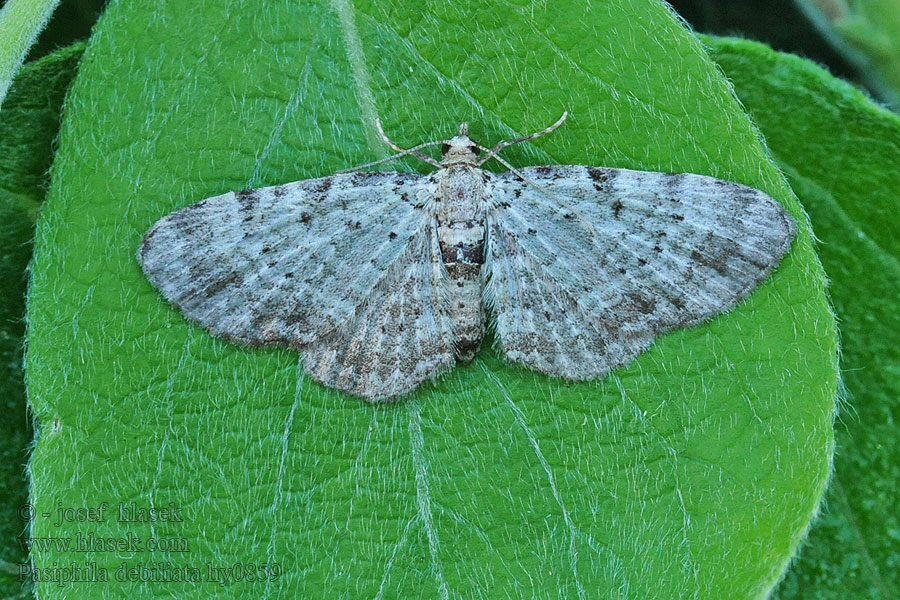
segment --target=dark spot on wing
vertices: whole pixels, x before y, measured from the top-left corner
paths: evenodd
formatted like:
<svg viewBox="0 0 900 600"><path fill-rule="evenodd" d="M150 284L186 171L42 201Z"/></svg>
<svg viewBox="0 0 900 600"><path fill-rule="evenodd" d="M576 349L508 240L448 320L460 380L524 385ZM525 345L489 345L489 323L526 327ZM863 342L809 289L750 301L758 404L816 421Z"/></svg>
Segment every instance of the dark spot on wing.
<svg viewBox="0 0 900 600"><path fill-rule="evenodd" d="M145 234L142 240L140 249L140 253L142 260L143 260L150 248L153 239L158 232L159 228L155 227Z"/></svg>
<svg viewBox="0 0 900 600"><path fill-rule="evenodd" d="M358 186L370 184L371 182L384 177L386 173L377 171L372 171L370 172L357 172L352 175L352 183L354 186ZM329 180L332 178L324 178ZM330 186L330 180L328 185Z"/></svg>
<svg viewBox="0 0 900 600"><path fill-rule="evenodd" d="M208 200L203 200L190 205L181 210L191 210L191 211L203 208L206 204Z"/></svg>
<svg viewBox="0 0 900 600"><path fill-rule="evenodd" d="M522 192L521 188L516 188L514 191L514 196L517 198L521 197Z"/></svg>
<svg viewBox="0 0 900 600"><path fill-rule="evenodd" d="M595 184L593 186L596 191L603 193L611 193L613 188L613 180L615 177L615 172L608 169L596 167L587 167L588 174Z"/></svg>
<svg viewBox="0 0 900 600"><path fill-rule="evenodd" d="M286 191L284 186L283 185L279 185L272 188L272 192L275 197L280 198L286 195Z"/></svg>
<svg viewBox="0 0 900 600"><path fill-rule="evenodd" d="M262 253L267 253L271 251L271 247L268 245L264 245L261 250Z"/></svg>
<svg viewBox="0 0 900 600"><path fill-rule="evenodd" d="M302 212L300 216L300 222L304 224L308 224L311 222L312 218L310 214L306 212Z"/></svg>
<svg viewBox="0 0 900 600"><path fill-rule="evenodd" d="M393 232L389 232L388 238L391 240L395 239L397 236L397 234L396 233L392 231Z"/></svg>
<svg viewBox="0 0 900 600"><path fill-rule="evenodd" d="M707 255L697 250L692 250L691 255L692 260L702 265L715 271L720 275L724 276L728 273L727 262L727 253L723 253L723 255L719 257Z"/></svg>
<svg viewBox="0 0 900 600"><path fill-rule="evenodd" d="M588 174L592 180L598 183L605 183L609 181L609 174L607 170L602 168L594 167L588 167Z"/></svg>
<svg viewBox="0 0 900 600"><path fill-rule="evenodd" d="M745 188L745 190L743 190L739 193L734 194L739 200L741 204L745 207L751 205L757 201L758 196L755 190Z"/></svg>
<svg viewBox="0 0 900 600"><path fill-rule="evenodd" d="M227 288L234 287L239 287L243 281L242 275L238 271L233 271L208 285L202 292L203 297L210 298L216 295Z"/></svg>
<svg viewBox="0 0 900 600"><path fill-rule="evenodd" d="M168 215L163 220L166 225L172 226L182 230L186 227L196 222L197 220L189 211L182 209Z"/></svg>
<svg viewBox="0 0 900 600"><path fill-rule="evenodd" d="M632 292L625 295L639 313L646 315L652 313L657 303L652 299L644 297L637 293Z"/></svg>
<svg viewBox="0 0 900 600"><path fill-rule="evenodd" d="M288 326L292 326L305 321L307 318L307 314L303 311L299 304L284 317L284 323Z"/></svg>
<svg viewBox="0 0 900 600"><path fill-rule="evenodd" d="M527 232L530 234L536 234L537 232L537 230L533 228L528 228Z"/></svg>
<svg viewBox="0 0 900 600"><path fill-rule="evenodd" d="M677 173L667 172L662 174L662 179L661 186L671 191L675 188L680 188L682 185L685 177L685 173Z"/></svg>
<svg viewBox="0 0 900 600"><path fill-rule="evenodd" d="M323 177L318 180L314 192L321 195L327 193L331 189L333 182L333 177Z"/></svg>
<svg viewBox="0 0 900 600"><path fill-rule="evenodd" d="M292 278L293 276L293 272L286 272L284 275L285 278Z"/></svg>
<svg viewBox="0 0 900 600"><path fill-rule="evenodd" d="M623 204L620 199L617 198L613 203L612 206L614 218L619 218L621 211L623 207Z"/></svg>
<svg viewBox="0 0 900 600"><path fill-rule="evenodd" d="M540 166L535 168L535 172L540 175L544 176L549 175L554 172L554 167L548 166Z"/></svg>
<svg viewBox="0 0 900 600"><path fill-rule="evenodd" d="M681 222L685 220L685 216L678 214L674 214L673 213L672 218L674 221Z"/></svg>
<svg viewBox="0 0 900 600"><path fill-rule="evenodd" d="M642 258L638 258L637 263L638 261L639 266L646 266L648 263L646 259Z"/></svg>
<svg viewBox="0 0 900 600"><path fill-rule="evenodd" d="M196 263L189 268L190 272L193 279L198 280L202 279L206 274L207 266L201 263Z"/></svg>
<svg viewBox="0 0 900 600"><path fill-rule="evenodd" d="M259 198L255 190L247 189L249 190L243 190L235 193L235 196L240 205L240 209L243 211L251 211L255 208Z"/></svg>

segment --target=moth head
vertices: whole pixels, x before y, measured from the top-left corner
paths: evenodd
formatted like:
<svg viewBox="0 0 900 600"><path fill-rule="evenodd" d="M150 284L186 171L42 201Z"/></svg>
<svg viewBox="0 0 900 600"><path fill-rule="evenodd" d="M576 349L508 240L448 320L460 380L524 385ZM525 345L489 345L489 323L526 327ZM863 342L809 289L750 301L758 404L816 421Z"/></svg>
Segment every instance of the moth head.
<svg viewBox="0 0 900 600"><path fill-rule="evenodd" d="M442 143L442 152L444 159L443 164L465 163L472 162L480 155L481 151L480 146L468 137L468 123L462 123L458 134L449 140Z"/></svg>

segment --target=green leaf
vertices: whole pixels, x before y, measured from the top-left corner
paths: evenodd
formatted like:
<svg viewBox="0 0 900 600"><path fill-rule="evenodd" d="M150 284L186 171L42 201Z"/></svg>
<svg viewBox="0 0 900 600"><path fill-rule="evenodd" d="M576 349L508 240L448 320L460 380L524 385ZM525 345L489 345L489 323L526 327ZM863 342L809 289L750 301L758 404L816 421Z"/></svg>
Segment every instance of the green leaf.
<svg viewBox="0 0 900 600"><path fill-rule="evenodd" d="M183 523L97 523L34 521L35 536L157 537L184 539L191 551L67 553L53 548L33 552L37 567L88 561L109 570L109 583L37 585L42 597L241 597L415 597L756 598L777 580L815 512L829 473L836 383L836 338L821 271L799 206L719 72L693 37L657 1L557 2L550 5L392 2L270 3L263 12L250 2L172 2L112 4L98 24L68 106L50 201L41 216L29 302L28 387L43 432L32 457L34 503L41 510L138 503L183 508ZM398 144L447 137L466 119L475 138L487 143L549 126L565 109L572 114L564 129L505 155L512 164L575 163L706 173L754 185L783 201L799 219L801 232L776 274L736 310L700 327L666 335L636 362L600 381L574 385L506 365L487 345L476 359L397 405L373 407L305 380L293 351L244 349L209 336L164 302L139 271L135 254L141 235L154 221L178 207L227 190L323 175L385 155L373 123L377 114ZM115 581L116 568L152 561L182 568L277 562L282 576L267 582L204 583Z"/></svg>
<svg viewBox="0 0 900 600"><path fill-rule="evenodd" d="M38 209L45 196L47 173L53 156L53 143L58 132L63 98L76 70L84 45L77 44L23 67L11 87L0 116L0 279L3 283L0 293L0 395L4 417L0 422L0 566L0 597L9 598L22 591L22 583L17 580L18 565L27 562L27 557L16 539L26 527L17 513L17 507L28 500L24 466L27 459L27 448L33 436L26 412L22 350L24 342L26 267L31 256L31 245Z"/></svg>
<svg viewBox="0 0 900 600"><path fill-rule="evenodd" d="M900 242L896 234L900 180L900 117L875 105L856 89L809 62L745 40L706 38L714 57L732 81L741 100L765 135L769 148L807 210L817 237L819 254L830 281L830 295L841 326L842 376L848 403L838 424L835 472L823 513L778 594L782 598L854 598L887 599L896 597L900 579L896 566L900 563L900 520L896 508L896 483L900 478L900 438L894 416L900 408L900 316L896 310L900 283Z"/></svg>

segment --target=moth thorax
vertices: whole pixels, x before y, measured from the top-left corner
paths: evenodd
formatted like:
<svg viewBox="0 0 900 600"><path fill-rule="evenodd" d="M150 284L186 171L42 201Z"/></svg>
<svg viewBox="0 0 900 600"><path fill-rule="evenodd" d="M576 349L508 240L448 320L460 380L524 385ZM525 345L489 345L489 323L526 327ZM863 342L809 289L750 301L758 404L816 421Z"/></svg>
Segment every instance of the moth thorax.
<svg viewBox="0 0 900 600"><path fill-rule="evenodd" d="M442 164L447 165L462 163L466 163L475 166L476 160L481 152L480 146L463 133L463 129L461 127L461 133L442 144L442 153L444 157Z"/></svg>

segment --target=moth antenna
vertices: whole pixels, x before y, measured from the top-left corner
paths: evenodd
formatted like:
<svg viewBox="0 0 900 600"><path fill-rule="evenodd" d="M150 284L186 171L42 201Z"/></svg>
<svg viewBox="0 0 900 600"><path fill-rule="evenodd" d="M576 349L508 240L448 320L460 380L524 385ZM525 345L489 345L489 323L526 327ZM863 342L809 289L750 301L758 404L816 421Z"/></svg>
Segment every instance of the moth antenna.
<svg viewBox="0 0 900 600"><path fill-rule="evenodd" d="M542 136L550 133L559 127L567 118L567 111L564 111L561 117L552 125L538 132L534 133L512 140L499 142L491 149L481 148L487 150L487 154L477 163L479 166L491 158L496 157L497 153L504 148Z"/></svg>
<svg viewBox="0 0 900 600"><path fill-rule="evenodd" d="M423 143L409 149L404 149L395 144L388 138L383 129L379 118L375 118L376 127L383 141L397 153L388 157L351 168L337 171L335 172L339 174L352 172L386 163L407 155L412 155L421 160L440 169L442 166L439 162L419 151L423 148L440 144L444 141L435 141Z"/></svg>
<svg viewBox="0 0 900 600"><path fill-rule="evenodd" d="M441 169L440 163L417 151L423 147L438 145L444 142L440 141L435 141L420 145L415 148L406 150L379 160L367 163L350 168L336 171L336 174L340 174L352 172L389 162L404 156L413 155L422 160Z"/></svg>
<svg viewBox="0 0 900 600"><path fill-rule="evenodd" d="M380 119L376 117L375 122L377 130L379 134L382 139L386 144L397 152L404 152L405 150L397 145L389 139L383 129Z"/></svg>
<svg viewBox="0 0 900 600"><path fill-rule="evenodd" d="M439 162L418 151L425 147L438 144L443 142L427 142L410 149L403 149L390 140L384 131L379 118L376 118L375 123L378 131L383 141L390 147L397 152L403 155L410 154L423 161L433 166L440 168L441 166Z"/></svg>

